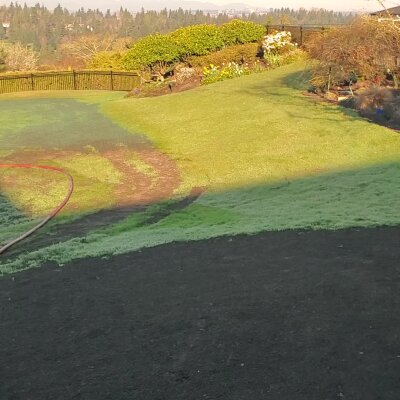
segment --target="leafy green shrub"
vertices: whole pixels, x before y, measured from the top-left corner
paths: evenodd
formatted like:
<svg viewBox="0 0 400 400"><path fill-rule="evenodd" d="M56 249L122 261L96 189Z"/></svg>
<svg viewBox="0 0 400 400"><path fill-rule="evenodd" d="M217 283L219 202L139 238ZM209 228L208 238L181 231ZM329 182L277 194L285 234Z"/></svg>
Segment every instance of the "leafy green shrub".
<svg viewBox="0 0 400 400"><path fill-rule="evenodd" d="M220 27L204 24L185 27L166 35L157 34L144 37L134 44L132 48L126 52L121 61L121 66L128 70L144 70L148 69L163 74L171 70L176 62L185 60L192 55L193 65L201 66L211 64L255 62L258 51L258 44L249 42L259 41L264 36L264 27L250 22L234 20ZM212 52L218 52L213 59L195 60L194 56L200 57L208 55ZM100 55L98 64L103 65L103 61L111 65L111 61L117 62L116 58L108 61L104 55ZM227 45L235 45L220 51ZM241 43L247 43L247 45L237 45Z"/></svg>
<svg viewBox="0 0 400 400"><path fill-rule="evenodd" d="M203 25L195 25L182 28L175 31L170 34L171 39L176 43L182 53L187 56L196 55L201 56L220 49L224 47L225 42L221 33L221 29L214 25L201 24Z"/></svg>
<svg viewBox="0 0 400 400"><path fill-rule="evenodd" d="M182 49L170 35L155 34L144 37L136 42L131 49L126 52L121 61L124 68L128 70L134 70L151 69L163 73L169 69L171 65L178 61L182 56Z"/></svg>
<svg viewBox="0 0 400 400"><path fill-rule="evenodd" d="M225 45L230 45L243 43L257 42L261 40L265 34L266 30L264 26L250 21L244 21L236 19L224 24L220 28L221 32Z"/></svg>
<svg viewBox="0 0 400 400"><path fill-rule="evenodd" d="M119 52L111 51L103 51L94 55L87 65L87 68L108 70L112 69L117 70L123 70L122 59L123 55Z"/></svg>
<svg viewBox="0 0 400 400"><path fill-rule="evenodd" d="M274 68L274 67L278 67L282 65L282 58L279 54L273 53L265 53L264 55L264 59L268 66Z"/></svg>
<svg viewBox="0 0 400 400"><path fill-rule="evenodd" d="M258 52L259 52L259 47L258 43L250 43L242 45L236 45L230 46L221 50L209 54L204 56L193 57L189 58L188 62L191 66L196 67L210 66L211 64L216 65L228 64L230 62L234 62L238 64L247 63L253 63L256 61Z"/></svg>
<svg viewBox="0 0 400 400"><path fill-rule="evenodd" d="M232 79L241 76L250 74L251 72L247 67L239 65L235 63L230 63L226 66L222 67L211 65L208 67L204 67L203 72L203 77L202 84L209 84L228 79Z"/></svg>

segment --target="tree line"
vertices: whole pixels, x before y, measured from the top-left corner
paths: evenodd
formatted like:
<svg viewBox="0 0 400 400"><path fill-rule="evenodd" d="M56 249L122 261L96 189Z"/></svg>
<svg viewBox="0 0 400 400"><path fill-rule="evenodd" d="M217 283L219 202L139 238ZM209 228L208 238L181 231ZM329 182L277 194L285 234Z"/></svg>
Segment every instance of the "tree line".
<svg viewBox="0 0 400 400"><path fill-rule="evenodd" d="M226 14L222 13L215 17L202 11L193 11L180 9L176 10L149 11L143 10L137 13L132 13L122 8L117 12L95 10L82 8L77 11L70 11L60 5L51 10L39 4L29 7L25 4L12 3L8 6L0 6L0 40L6 41L10 43L20 43L31 48L39 53L41 60L53 60L61 57L59 51L63 44L74 41L80 37L92 34L97 35L107 34L119 38L127 38L134 40L153 33L167 33L182 27L203 23L221 25L232 19ZM341 24L350 22L356 15L349 13L334 12L322 9L315 9L309 10L303 9L295 10L287 8L269 10L268 14L260 15L255 13L239 16L240 19L263 24Z"/></svg>

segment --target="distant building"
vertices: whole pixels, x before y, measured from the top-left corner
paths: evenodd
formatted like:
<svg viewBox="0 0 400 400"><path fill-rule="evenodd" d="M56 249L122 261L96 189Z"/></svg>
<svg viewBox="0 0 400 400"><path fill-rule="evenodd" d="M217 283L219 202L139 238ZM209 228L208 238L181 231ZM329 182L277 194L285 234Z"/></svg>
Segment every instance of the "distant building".
<svg viewBox="0 0 400 400"><path fill-rule="evenodd" d="M380 21L381 20L390 20L399 21L400 23L400 6L396 6L398 7L394 7L379 11L370 14L371 16L378 17Z"/></svg>

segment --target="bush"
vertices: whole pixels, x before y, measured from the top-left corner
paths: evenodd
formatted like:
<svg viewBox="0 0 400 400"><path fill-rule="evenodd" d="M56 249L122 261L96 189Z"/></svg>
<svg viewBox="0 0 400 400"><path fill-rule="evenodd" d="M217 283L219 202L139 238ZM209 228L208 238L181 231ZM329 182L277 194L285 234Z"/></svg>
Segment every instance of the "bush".
<svg viewBox="0 0 400 400"><path fill-rule="evenodd" d="M271 53L267 53L264 55L264 59L267 65L272 68L278 67L282 65L282 58L279 54Z"/></svg>
<svg viewBox="0 0 400 400"><path fill-rule="evenodd" d="M203 25L195 25L182 28L177 30L170 34L171 39L176 43L180 50L181 54L188 56L194 55L201 56L220 49L224 47L224 40L222 36L220 28L214 25L201 24Z"/></svg>
<svg viewBox="0 0 400 400"><path fill-rule="evenodd" d="M360 113L360 114L386 126L390 126L399 129L400 125L400 93L398 90L387 88L374 86L366 89L360 93L355 98L355 107Z"/></svg>
<svg viewBox="0 0 400 400"><path fill-rule="evenodd" d="M192 56L190 64L198 66L234 62L238 64L245 62L251 63L255 62L259 47L257 43L249 43L260 40L264 34L264 26L249 22L234 20L220 27L204 24L185 27L165 35L152 35L142 38L131 47L122 58L121 64L124 69L133 70L144 70L149 69L164 75L173 69L173 65ZM112 60L106 60L105 54L98 57L103 60L100 64L104 62L109 65ZM209 58L200 59L194 58L208 56L212 52L218 52ZM228 48L223 48L230 44L234 44ZM246 45L238 45L238 43L247 43Z"/></svg>
<svg viewBox="0 0 400 400"><path fill-rule="evenodd" d="M121 61L124 68L128 70L139 70L149 68L162 74L169 70L173 64L179 60L182 56L182 51L180 47L170 35L155 34L144 37L135 43L131 49L126 52Z"/></svg>
<svg viewBox="0 0 400 400"><path fill-rule="evenodd" d="M397 96L392 99L392 101L388 102L385 106L383 112L384 110L384 116L389 120L390 124L398 129L400 125L400 98Z"/></svg>
<svg viewBox="0 0 400 400"><path fill-rule="evenodd" d="M258 43L249 43L242 45L234 45L213 53L211 53L205 56L191 57L188 61L189 64L194 67L199 67L208 66L212 64L217 65L227 64L233 62L238 64L249 63L253 63L256 61L258 52L259 52L259 47Z"/></svg>
<svg viewBox="0 0 400 400"><path fill-rule="evenodd" d="M272 68L281 66L289 64L306 59L307 55L304 51L297 48L296 48L283 54L279 54L272 52L264 54L264 59L267 65Z"/></svg>
<svg viewBox="0 0 400 400"><path fill-rule="evenodd" d="M258 42L262 39L265 34L265 26L249 21L244 21L235 19L224 24L220 28L225 45L242 44L253 42Z"/></svg>
<svg viewBox="0 0 400 400"><path fill-rule="evenodd" d="M204 67L203 72L203 77L202 84L209 84L228 79L232 79L241 76L250 74L251 72L247 67L241 66L235 63L230 63L226 66L222 67L211 65L208 67Z"/></svg>
<svg viewBox="0 0 400 400"><path fill-rule="evenodd" d="M297 44L292 43L292 37L290 32L285 31L281 31L265 36L262 45L265 54L277 54L282 55L288 53L292 51L296 48Z"/></svg>
<svg viewBox="0 0 400 400"><path fill-rule="evenodd" d="M397 25L389 21L379 21L370 17L361 17L348 26L329 30L323 33L314 34L307 42L306 48L312 57L318 61L313 74L312 83L316 86L321 88L327 85L328 79L334 84L340 84L349 79L351 75L360 76L367 79L372 79L377 75L383 76L389 69L393 71L397 70L396 58L400 53L400 30Z"/></svg>
<svg viewBox="0 0 400 400"><path fill-rule="evenodd" d="M0 50L2 54L3 60L3 69L11 71L27 71L36 70L39 56L36 52L28 48L22 44L18 42L14 44L0 44Z"/></svg>
<svg viewBox="0 0 400 400"><path fill-rule="evenodd" d="M358 95L356 99L356 106L357 110L361 111L367 114L374 114L378 110L382 110L389 103L393 101L393 94L390 89L377 87L372 87L365 90Z"/></svg>
<svg viewBox="0 0 400 400"><path fill-rule="evenodd" d="M109 51L103 51L95 54L89 62L87 66L89 68L96 69L111 70L111 69L118 70L123 70L122 59L123 55L119 52Z"/></svg>

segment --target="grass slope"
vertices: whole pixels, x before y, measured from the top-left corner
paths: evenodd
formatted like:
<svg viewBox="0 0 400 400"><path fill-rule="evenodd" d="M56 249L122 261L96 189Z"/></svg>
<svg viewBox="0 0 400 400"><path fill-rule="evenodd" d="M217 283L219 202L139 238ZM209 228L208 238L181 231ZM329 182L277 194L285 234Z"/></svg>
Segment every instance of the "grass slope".
<svg viewBox="0 0 400 400"><path fill-rule="evenodd" d="M77 238L29 253L3 263L0 270L4 273L39 265L48 260L64 263L76 258L99 255L106 256L177 240L199 239L229 234L300 228L329 229L383 225L395 225L400 223L400 208L397 201L400 195L400 136L396 132L374 125L339 107L317 103L303 96L299 88L299 80L304 79L301 65L294 65L268 72L220 83L188 92L158 98L130 99L92 97L89 101L98 103L103 113L127 131L143 134L177 162L184 180L177 193L186 193L193 186L207 186L207 192L184 210L175 213L156 223L147 225L141 222L147 218L136 215L107 228Z"/></svg>
<svg viewBox="0 0 400 400"><path fill-rule="evenodd" d="M300 89L307 78L303 65L292 65L274 70L207 86L191 91L157 98L129 99L104 103L101 108L108 116L128 130L144 134L161 149L176 159L189 185L205 185L212 191L297 178L330 171L356 168L400 158L400 136L393 131L368 123L351 112L342 108L315 102L305 97Z"/></svg>

